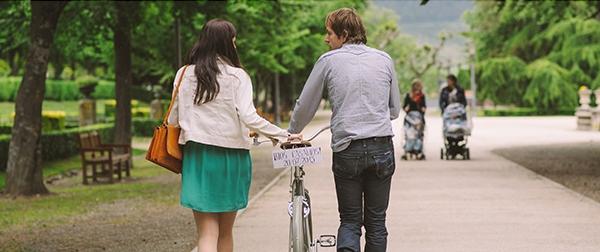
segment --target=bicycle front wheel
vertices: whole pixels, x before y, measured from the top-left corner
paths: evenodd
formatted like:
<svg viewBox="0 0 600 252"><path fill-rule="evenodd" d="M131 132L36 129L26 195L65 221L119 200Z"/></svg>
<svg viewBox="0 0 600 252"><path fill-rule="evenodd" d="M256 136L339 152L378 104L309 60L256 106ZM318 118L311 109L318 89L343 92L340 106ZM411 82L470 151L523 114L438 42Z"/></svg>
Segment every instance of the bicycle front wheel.
<svg viewBox="0 0 600 252"><path fill-rule="evenodd" d="M303 196L294 196L292 206L292 229L291 227L292 235L292 252L306 252L304 240L304 225L303 218L304 220L303 207Z"/></svg>

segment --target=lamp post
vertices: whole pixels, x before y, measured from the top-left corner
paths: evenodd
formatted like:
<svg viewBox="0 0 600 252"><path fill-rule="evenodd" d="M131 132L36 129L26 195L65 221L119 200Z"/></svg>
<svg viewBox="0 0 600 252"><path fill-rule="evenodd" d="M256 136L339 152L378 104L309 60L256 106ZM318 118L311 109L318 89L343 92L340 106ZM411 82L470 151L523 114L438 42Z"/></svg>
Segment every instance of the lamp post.
<svg viewBox="0 0 600 252"><path fill-rule="evenodd" d="M471 60L470 65L470 78L472 93L473 115L476 115L477 111L477 101L476 97L477 91L477 86L475 76L475 65L477 61L476 49L474 43L470 43L469 50Z"/></svg>

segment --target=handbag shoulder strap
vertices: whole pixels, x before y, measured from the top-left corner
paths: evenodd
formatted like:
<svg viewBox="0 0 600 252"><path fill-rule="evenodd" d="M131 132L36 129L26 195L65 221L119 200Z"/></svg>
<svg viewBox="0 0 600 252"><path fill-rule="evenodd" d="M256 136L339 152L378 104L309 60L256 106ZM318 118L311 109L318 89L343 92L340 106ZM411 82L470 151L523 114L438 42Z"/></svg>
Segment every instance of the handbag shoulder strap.
<svg viewBox="0 0 600 252"><path fill-rule="evenodd" d="M173 104L178 94L179 88L181 84L182 80L186 70L189 65L185 65L180 76L171 100L167 111L164 118L163 123L165 125L167 124L168 118L170 114Z"/></svg>

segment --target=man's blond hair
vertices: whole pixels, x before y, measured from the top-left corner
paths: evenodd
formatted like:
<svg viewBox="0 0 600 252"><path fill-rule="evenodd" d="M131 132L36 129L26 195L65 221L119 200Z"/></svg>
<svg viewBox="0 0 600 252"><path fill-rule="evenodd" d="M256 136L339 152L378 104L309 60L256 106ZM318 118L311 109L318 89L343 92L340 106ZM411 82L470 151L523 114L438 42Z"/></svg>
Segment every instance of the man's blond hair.
<svg viewBox="0 0 600 252"><path fill-rule="evenodd" d="M363 24L361 19L354 9L346 8L342 8L331 12L327 15L326 22L326 26L330 27L338 37L342 37L346 36L346 43L350 43L355 44L361 43L366 44L367 42L366 31Z"/></svg>

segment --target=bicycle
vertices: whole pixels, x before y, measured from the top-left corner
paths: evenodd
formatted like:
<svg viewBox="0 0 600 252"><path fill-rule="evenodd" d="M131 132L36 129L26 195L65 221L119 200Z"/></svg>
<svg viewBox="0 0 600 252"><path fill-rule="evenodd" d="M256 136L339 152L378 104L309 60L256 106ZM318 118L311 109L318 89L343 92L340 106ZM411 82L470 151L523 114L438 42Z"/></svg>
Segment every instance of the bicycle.
<svg viewBox="0 0 600 252"><path fill-rule="evenodd" d="M290 217L289 244L289 251L294 252L317 252L319 247L334 247L336 244L336 235L321 235L316 239L313 238L313 232L311 206L309 191L304 187L304 178L305 172L302 165L293 165L290 170L290 189L291 199L288 203L288 213ZM284 150L289 150L312 147L310 142L321 133L330 128L330 125L321 129L308 139L303 141L289 141L280 143L280 148ZM253 145L257 146L263 143L272 142L275 147L279 141L270 137L269 140L258 141L258 135L253 135L254 141Z"/></svg>

